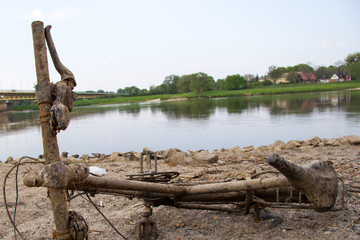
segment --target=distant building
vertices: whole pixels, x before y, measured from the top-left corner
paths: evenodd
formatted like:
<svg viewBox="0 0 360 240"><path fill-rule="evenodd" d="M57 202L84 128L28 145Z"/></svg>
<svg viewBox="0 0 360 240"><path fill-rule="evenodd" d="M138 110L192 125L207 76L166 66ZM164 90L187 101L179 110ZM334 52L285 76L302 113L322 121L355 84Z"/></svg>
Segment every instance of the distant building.
<svg viewBox="0 0 360 240"><path fill-rule="evenodd" d="M274 82L273 79L267 78L260 78L259 81L261 83L265 81L270 80L272 82Z"/></svg>
<svg viewBox="0 0 360 240"><path fill-rule="evenodd" d="M352 80L350 74L346 73L341 73L343 74L340 74L339 78L339 82L350 81Z"/></svg>
<svg viewBox="0 0 360 240"><path fill-rule="evenodd" d="M330 82L338 82L339 80L339 76L336 74L332 74L334 75L330 78Z"/></svg>
<svg viewBox="0 0 360 240"><path fill-rule="evenodd" d="M335 74L330 78L330 82L341 82L350 81L352 80L350 74L346 73L341 73L343 74Z"/></svg>
<svg viewBox="0 0 360 240"><path fill-rule="evenodd" d="M320 79L319 78L319 82L324 83L329 83L330 81L330 79L324 78Z"/></svg>
<svg viewBox="0 0 360 240"><path fill-rule="evenodd" d="M312 74L311 72L309 73L299 72L297 80L299 82L309 83L313 83L317 81L317 79L313 72Z"/></svg>
<svg viewBox="0 0 360 240"><path fill-rule="evenodd" d="M280 78L276 79L276 82L274 83L279 84L286 84L291 82L288 80L287 81L287 77L289 73L284 73Z"/></svg>

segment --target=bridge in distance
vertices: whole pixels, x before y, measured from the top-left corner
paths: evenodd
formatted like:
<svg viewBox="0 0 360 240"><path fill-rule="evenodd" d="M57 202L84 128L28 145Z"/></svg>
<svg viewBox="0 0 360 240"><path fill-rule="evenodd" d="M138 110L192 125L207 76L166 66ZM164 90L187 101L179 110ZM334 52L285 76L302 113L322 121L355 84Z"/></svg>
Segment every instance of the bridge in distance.
<svg viewBox="0 0 360 240"><path fill-rule="evenodd" d="M36 100L36 95L35 91L0 91L0 101L2 102L7 101L26 100ZM97 93L81 92L77 92L78 98L79 99L91 99L98 98L106 96L115 95L120 95L116 93Z"/></svg>

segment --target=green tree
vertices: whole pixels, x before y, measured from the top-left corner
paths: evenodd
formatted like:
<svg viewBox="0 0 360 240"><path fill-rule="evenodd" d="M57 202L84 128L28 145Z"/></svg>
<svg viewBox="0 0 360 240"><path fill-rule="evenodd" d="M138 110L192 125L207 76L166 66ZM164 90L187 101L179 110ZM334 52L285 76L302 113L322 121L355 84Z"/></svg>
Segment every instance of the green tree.
<svg viewBox="0 0 360 240"><path fill-rule="evenodd" d="M312 67L307 64L300 64L293 66L293 67L292 71L301 72L309 73L310 72L314 72L314 71L313 67Z"/></svg>
<svg viewBox="0 0 360 240"><path fill-rule="evenodd" d="M173 94L178 93L177 84L177 83L180 78L180 77L174 74L172 75L166 76L162 84L161 83L161 88L163 92L163 93L168 94Z"/></svg>
<svg viewBox="0 0 360 240"><path fill-rule="evenodd" d="M190 86L190 90L199 93L205 91L213 90L215 81L214 83L213 77L209 76L205 73L199 72L200 73L191 74Z"/></svg>
<svg viewBox="0 0 360 240"><path fill-rule="evenodd" d="M227 89L224 87L226 87L225 83L225 79L218 79L215 83L215 89L218 90L222 90Z"/></svg>
<svg viewBox="0 0 360 240"><path fill-rule="evenodd" d="M146 89L141 89L140 91L139 89L138 95L148 95L149 93L150 92Z"/></svg>
<svg viewBox="0 0 360 240"><path fill-rule="evenodd" d="M349 54L345 59L345 61L347 65L348 66L353 63L360 62L360 52L354 52L356 53Z"/></svg>
<svg viewBox="0 0 360 240"><path fill-rule="evenodd" d="M138 95L138 94L140 90L140 89L135 86L130 86L132 87L126 87L125 90L129 95Z"/></svg>
<svg viewBox="0 0 360 240"><path fill-rule="evenodd" d="M354 62L350 64L348 68L350 74L353 80L360 80L360 62Z"/></svg>
<svg viewBox="0 0 360 240"><path fill-rule="evenodd" d="M161 84L160 86L156 86L152 85L150 87L149 93L150 95L154 95L163 94L163 92L161 88Z"/></svg>
<svg viewBox="0 0 360 240"><path fill-rule="evenodd" d="M328 68L324 66L322 66L318 67L315 71L315 75L317 79L325 79L323 78L327 79L331 78L332 75L331 74Z"/></svg>
<svg viewBox="0 0 360 240"><path fill-rule="evenodd" d="M117 91L117 93L126 93L125 89L123 89L119 88Z"/></svg>
<svg viewBox="0 0 360 240"><path fill-rule="evenodd" d="M282 67L271 66L269 67L268 76L270 77L275 80L274 81L274 82L279 78L283 75L282 74L286 71L286 69Z"/></svg>
<svg viewBox="0 0 360 240"><path fill-rule="evenodd" d="M96 91L98 92L96 93L105 93L105 91L101 89Z"/></svg>
<svg viewBox="0 0 360 240"><path fill-rule="evenodd" d="M292 71L288 73L286 77L287 81L291 82L292 83L296 83L298 75L298 73L294 71Z"/></svg>
<svg viewBox="0 0 360 240"><path fill-rule="evenodd" d="M244 74L244 76L243 76L248 82L252 82L256 81L256 79L255 75L251 74Z"/></svg>
<svg viewBox="0 0 360 240"><path fill-rule="evenodd" d="M330 65L327 69L329 78L331 78L332 75L337 73L338 72L338 68L336 66L332 65Z"/></svg>
<svg viewBox="0 0 360 240"><path fill-rule="evenodd" d="M225 80L225 88L228 90L235 90L242 89L247 87L248 81L243 77L238 74L234 74L236 75L228 75Z"/></svg>
<svg viewBox="0 0 360 240"><path fill-rule="evenodd" d="M274 84L273 83L273 81L269 79L267 79L262 82L260 83L265 86L270 85Z"/></svg>
<svg viewBox="0 0 360 240"><path fill-rule="evenodd" d="M177 82L177 88L179 92L183 93L186 92L184 93L190 92L190 85L191 79L191 75L184 75L182 76L181 76L179 80Z"/></svg>

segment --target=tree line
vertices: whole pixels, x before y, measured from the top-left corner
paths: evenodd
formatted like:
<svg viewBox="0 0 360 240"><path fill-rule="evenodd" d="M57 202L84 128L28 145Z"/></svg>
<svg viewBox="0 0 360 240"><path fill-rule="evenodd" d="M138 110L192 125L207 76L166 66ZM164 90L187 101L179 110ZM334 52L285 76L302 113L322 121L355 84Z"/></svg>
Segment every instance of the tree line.
<svg viewBox="0 0 360 240"><path fill-rule="evenodd" d="M346 57L344 61L338 61L333 65L327 66L329 67L323 66L310 66L310 64L299 64L294 66L282 67L270 66L268 72L268 77L269 77L275 80L281 77L286 73L286 79L291 83L296 83L297 81L298 72L313 73L317 79L330 79L334 74L341 75L347 73L351 75L352 79L360 79L360 52L355 52L357 53L350 54Z"/></svg>
<svg viewBox="0 0 360 240"><path fill-rule="evenodd" d="M238 74L228 76L224 79L218 79L216 82L213 77L207 74L202 72L196 73L180 76L173 74L165 77L163 83L157 86L151 85L149 90L145 89L140 89L135 86L127 87L123 89L118 89L116 93L126 93L130 95L150 95L167 94L186 93L193 92L200 93L205 91L220 90L237 90L246 88L248 85L248 80L244 77Z"/></svg>
<svg viewBox="0 0 360 240"><path fill-rule="evenodd" d="M300 64L293 66L284 67L270 66L266 75L259 77L258 75L248 74L242 76L239 74L229 75L224 79L218 79L215 81L213 77L205 73L201 72L180 76L173 74L165 77L164 81L158 86L153 85L148 89L140 89L136 86L132 86L118 89L117 93L127 94L132 96L139 95L147 95L170 94L195 92L200 93L205 91L222 90L237 90L271 84L281 77L285 75L287 80L291 83L297 83L298 74L299 72L314 73L317 79L330 78L334 74L338 74L349 73L352 77L352 79L360 79L360 51L347 56L344 61L339 61L334 64L327 67L323 66L311 66L311 64ZM104 92L103 90L99 90L96 92ZM259 79L264 79L260 83ZM90 93L95 91L86 91Z"/></svg>

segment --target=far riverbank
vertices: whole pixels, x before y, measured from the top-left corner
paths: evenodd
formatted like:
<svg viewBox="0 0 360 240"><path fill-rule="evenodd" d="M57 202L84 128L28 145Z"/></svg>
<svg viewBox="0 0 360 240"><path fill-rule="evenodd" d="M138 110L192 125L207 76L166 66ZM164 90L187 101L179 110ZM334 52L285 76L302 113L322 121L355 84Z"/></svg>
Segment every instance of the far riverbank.
<svg viewBox="0 0 360 240"><path fill-rule="evenodd" d="M192 92L186 93L154 95L138 96L117 96L114 93L114 97L97 99L80 100L76 101L75 106L105 105L109 104L130 103L144 102L159 99L162 101L167 100L201 98L220 98L225 97L248 96L261 95L284 94L298 93L313 92L334 91L350 89L360 89L360 80L348 82L328 83L302 84L294 84L270 86L264 86L256 88L228 91L221 90L198 93ZM23 106L13 106L13 111L32 110L38 110L38 105L25 105Z"/></svg>

